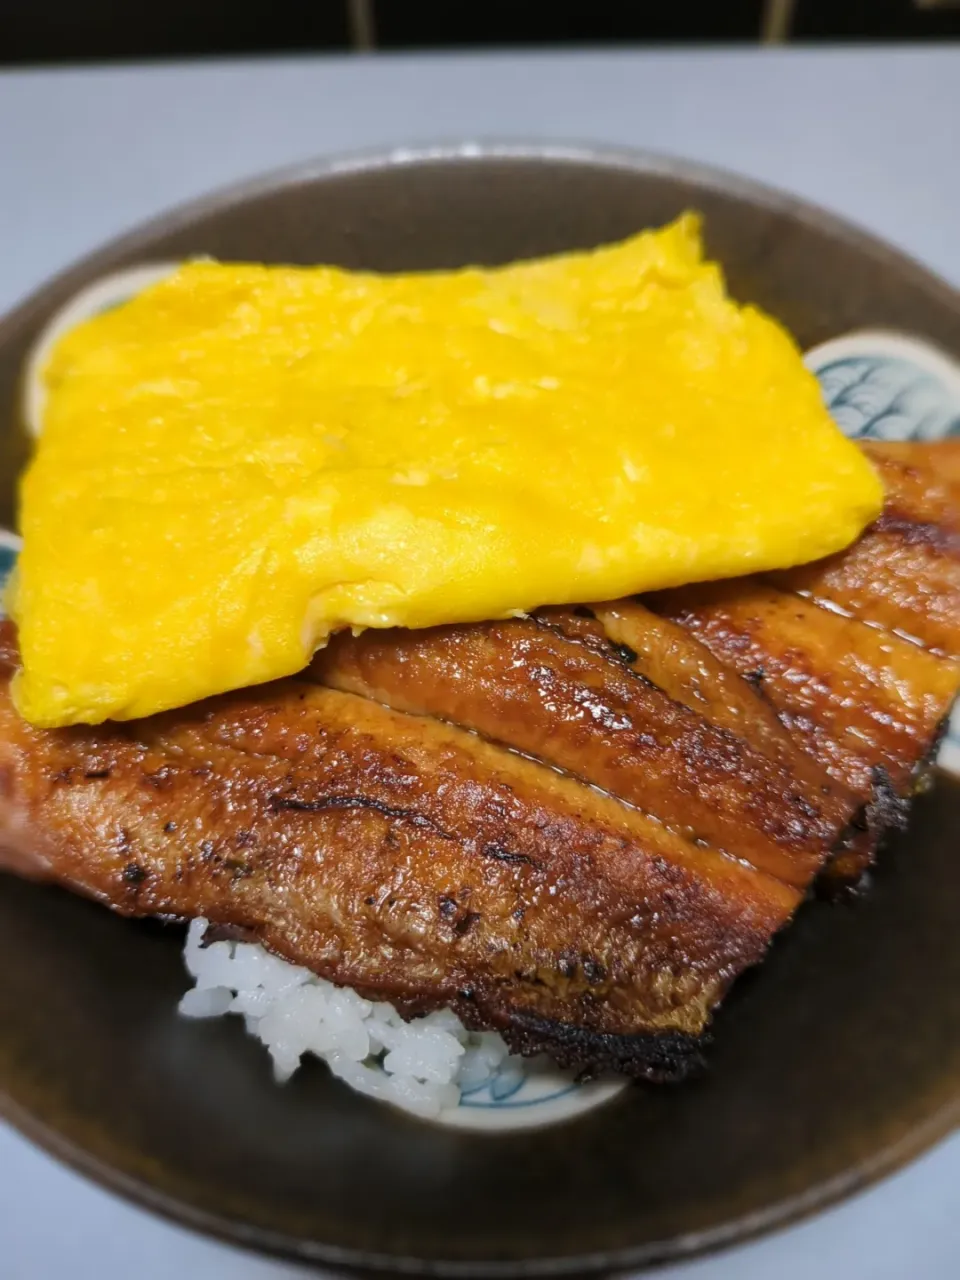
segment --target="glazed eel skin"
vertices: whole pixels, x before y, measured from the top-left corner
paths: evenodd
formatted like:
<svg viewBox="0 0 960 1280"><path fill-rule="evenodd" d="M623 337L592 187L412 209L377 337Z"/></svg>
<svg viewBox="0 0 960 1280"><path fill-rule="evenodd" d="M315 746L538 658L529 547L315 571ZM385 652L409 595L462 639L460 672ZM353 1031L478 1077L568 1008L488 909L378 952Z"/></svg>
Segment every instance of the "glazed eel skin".
<svg viewBox="0 0 960 1280"><path fill-rule="evenodd" d="M775 577L687 587L638 600L599 602L501 622L336 637L302 675L141 721L45 732L25 724L13 709L8 682L19 660L12 625L0 623L0 866L74 889L131 916L204 917L330 979L395 1003L408 1015L452 1005L470 1027L498 1029L518 1052L543 1052L582 1071L611 1067L648 1080L680 1079L698 1063L710 1014L739 973L758 962L821 871L845 881L861 873L885 829L901 821L959 684L955 544L960 479L954 453L939 446L872 446L889 488L885 513L844 556Z"/></svg>

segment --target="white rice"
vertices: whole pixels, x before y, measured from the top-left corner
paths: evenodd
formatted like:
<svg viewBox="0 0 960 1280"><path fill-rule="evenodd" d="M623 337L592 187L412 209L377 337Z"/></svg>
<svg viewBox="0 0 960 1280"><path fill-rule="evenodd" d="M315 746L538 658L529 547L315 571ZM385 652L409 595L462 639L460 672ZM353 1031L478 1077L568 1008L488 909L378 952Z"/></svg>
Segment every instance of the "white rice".
<svg viewBox="0 0 960 1280"><path fill-rule="evenodd" d="M389 1003L367 1001L350 989L340 988L274 956L255 944L219 941L204 946L207 921L199 918L190 924L184 950L185 964L196 985L181 998L180 1012L190 1018L209 1018L233 1013L243 1015L247 1030L264 1044L272 1057L275 1078L282 1083L291 1078L306 1053L322 1059L334 1074L357 1091L423 1117L434 1118L459 1104L461 1092L467 1092L495 1072L502 1083L524 1074L521 1059L511 1059L506 1045L498 1033L470 1033L452 1011L445 1010L406 1022Z"/></svg>

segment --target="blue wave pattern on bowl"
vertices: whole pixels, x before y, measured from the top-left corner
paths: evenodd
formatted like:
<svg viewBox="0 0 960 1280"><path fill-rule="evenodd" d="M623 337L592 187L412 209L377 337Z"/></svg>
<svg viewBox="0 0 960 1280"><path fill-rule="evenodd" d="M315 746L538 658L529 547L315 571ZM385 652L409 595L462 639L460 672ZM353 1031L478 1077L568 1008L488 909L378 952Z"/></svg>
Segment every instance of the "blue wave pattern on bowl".
<svg viewBox="0 0 960 1280"><path fill-rule="evenodd" d="M4 538L0 545L0 591L4 590L17 559L18 549L12 540L8 541Z"/></svg>
<svg viewBox="0 0 960 1280"><path fill-rule="evenodd" d="M500 1105L512 1099L522 1089L526 1076L525 1065L516 1059L509 1059L491 1070L482 1079L470 1081L469 1086L462 1087L460 1105L479 1106Z"/></svg>
<svg viewBox="0 0 960 1280"><path fill-rule="evenodd" d="M960 403L933 373L919 368L909 359L878 354L874 356L856 355L831 360L815 370L832 417L848 436L888 440L933 440L960 433Z"/></svg>
<svg viewBox="0 0 960 1280"><path fill-rule="evenodd" d="M829 411L844 433L854 438L894 441L930 441L960 435L960 362L912 338L891 333L850 333L811 351L804 360L817 377ZM954 711L938 760L941 767L960 774L960 705Z"/></svg>

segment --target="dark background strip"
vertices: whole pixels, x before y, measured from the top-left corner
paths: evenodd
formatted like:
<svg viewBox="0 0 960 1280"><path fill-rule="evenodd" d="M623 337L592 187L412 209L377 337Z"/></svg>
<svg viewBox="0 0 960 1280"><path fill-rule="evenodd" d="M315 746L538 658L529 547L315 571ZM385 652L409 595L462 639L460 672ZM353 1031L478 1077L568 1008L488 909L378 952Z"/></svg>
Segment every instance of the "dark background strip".
<svg viewBox="0 0 960 1280"><path fill-rule="evenodd" d="M598 0L549 6L513 0L243 0L159 0L152 4L133 4L128 0L0 0L0 66L301 52L590 46L748 43L792 41L950 40L960 38L960 0L659 0Z"/></svg>

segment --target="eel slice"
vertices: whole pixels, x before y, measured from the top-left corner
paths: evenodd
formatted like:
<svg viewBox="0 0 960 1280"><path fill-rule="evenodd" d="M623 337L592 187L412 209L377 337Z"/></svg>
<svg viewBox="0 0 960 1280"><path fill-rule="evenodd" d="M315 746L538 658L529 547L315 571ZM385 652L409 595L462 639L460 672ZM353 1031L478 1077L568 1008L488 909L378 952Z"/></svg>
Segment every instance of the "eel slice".
<svg viewBox="0 0 960 1280"><path fill-rule="evenodd" d="M65 885L130 916L208 917L215 925L236 927L282 957L413 1013L450 1005L473 1027L498 1029L519 1052L547 1051L559 1062L582 1069L614 1068L647 1079L681 1078L699 1059L700 1041L711 1011L739 972L756 963L802 899L802 890L716 849L694 844L643 813L581 782L454 726L302 680L286 680L141 721L51 731L32 728L17 715L8 693L13 641L6 623L7 671L0 690L0 862L17 873Z"/></svg>
<svg viewBox="0 0 960 1280"><path fill-rule="evenodd" d="M314 659L310 675L323 683L405 711L452 722L571 774L646 812L683 837L721 849L800 889L808 884L852 818L858 799L805 758L748 684L725 670L718 690L704 672L710 653L683 633L665 640L669 624L637 606L651 648L665 646L702 655L697 671L671 670L671 693L654 681L668 662L641 663L636 648L612 643L599 621L563 610L499 623L408 631L374 631L337 637ZM753 729L752 719L768 721L771 735L784 750L780 758ZM744 707L753 704L755 717L732 715L738 704L730 696L732 684L740 685ZM698 709L692 690L696 673L711 694ZM685 701L678 697L680 683L689 687Z"/></svg>
<svg viewBox="0 0 960 1280"><path fill-rule="evenodd" d="M867 867L886 828L904 825L910 797L934 755L960 683L960 663L936 655L893 633L839 613L755 579L740 579L659 593L647 600L651 608L692 633L723 663L754 682L777 712L795 742L865 803L865 830L855 836L844 860L832 870L847 880Z"/></svg>

